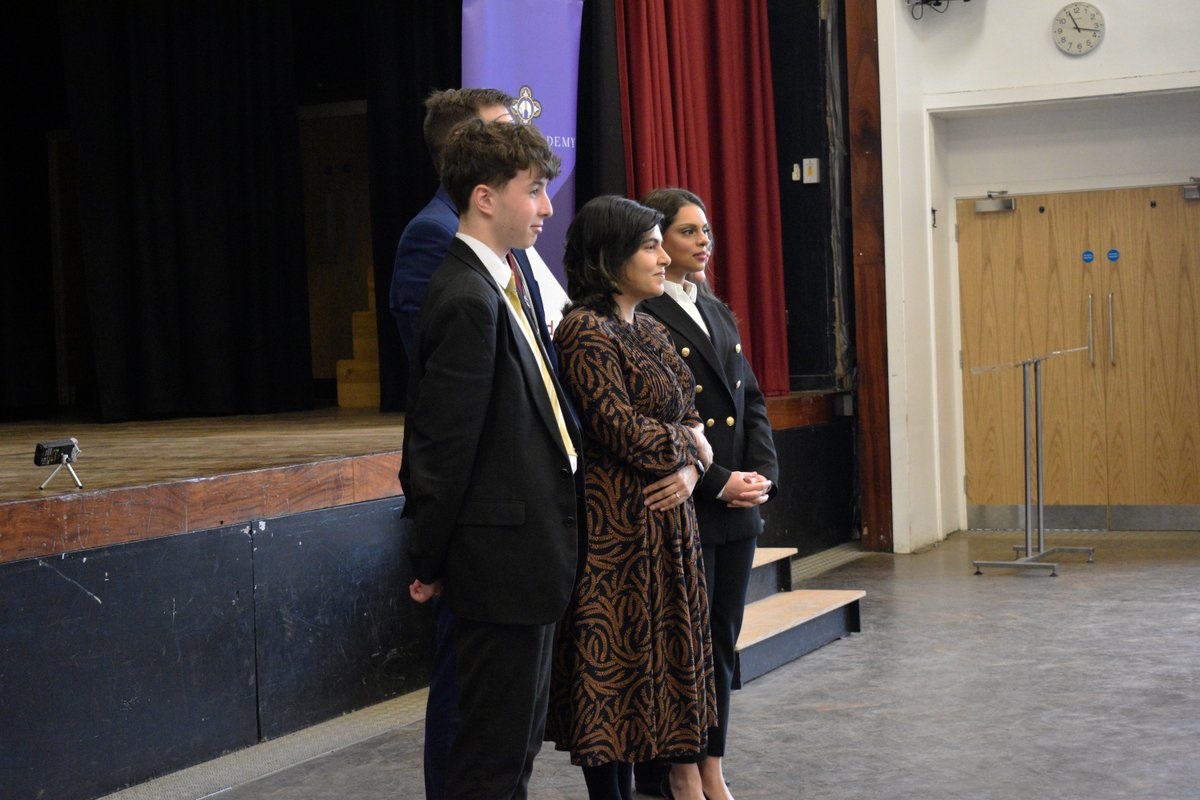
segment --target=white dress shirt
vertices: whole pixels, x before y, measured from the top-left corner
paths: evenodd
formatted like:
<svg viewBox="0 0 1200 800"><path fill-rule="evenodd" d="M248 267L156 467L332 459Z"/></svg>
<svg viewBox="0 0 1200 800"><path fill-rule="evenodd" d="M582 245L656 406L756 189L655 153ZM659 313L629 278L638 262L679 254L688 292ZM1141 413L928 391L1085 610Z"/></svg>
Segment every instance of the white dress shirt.
<svg viewBox="0 0 1200 800"><path fill-rule="evenodd" d="M686 312L707 336L712 337L697 307L696 300L698 291L695 285L686 280L681 283L677 283L668 279L664 283L664 292L669 296Z"/></svg>

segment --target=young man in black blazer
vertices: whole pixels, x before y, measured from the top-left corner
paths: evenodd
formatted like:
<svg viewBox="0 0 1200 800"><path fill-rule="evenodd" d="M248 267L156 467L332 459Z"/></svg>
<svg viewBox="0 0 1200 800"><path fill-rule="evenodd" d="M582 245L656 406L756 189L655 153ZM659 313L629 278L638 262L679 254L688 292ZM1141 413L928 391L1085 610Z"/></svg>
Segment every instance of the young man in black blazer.
<svg viewBox="0 0 1200 800"><path fill-rule="evenodd" d="M460 224L458 210L445 187L440 184L434 197L405 228L397 247L389 300L408 362L413 361L413 337L418 316L430 278L446 256ZM453 657L454 617L441 597L433 601L437 640L441 645L431 668L425 723L424 769L426 800L443 800L451 744L459 725L457 685ZM434 91L425 101L426 114L423 127L428 150L440 177L442 154L452 132L471 119L515 122L509 108L515 99L501 90L492 88L463 88ZM548 321L558 322L565 294L534 248L512 251L525 282L540 337L553 370L556 360Z"/></svg>
<svg viewBox="0 0 1200 800"><path fill-rule="evenodd" d="M511 266L510 250L531 247L553 210L545 186L558 172L559 162L540 133L530 126L472 120L452 134L444 154L442 180L460 212L458 235L430 282L416 326L401 478L406 497L405 516L412 520L410 546L416 575L409 592L420 603L441 593L458 620L453 643L462 721L450 749L446 800L525 798L532 764L543 740L554 624L567 606L575 577L581 527L576 476L580 435L532 323L524 285Z"/></svg>

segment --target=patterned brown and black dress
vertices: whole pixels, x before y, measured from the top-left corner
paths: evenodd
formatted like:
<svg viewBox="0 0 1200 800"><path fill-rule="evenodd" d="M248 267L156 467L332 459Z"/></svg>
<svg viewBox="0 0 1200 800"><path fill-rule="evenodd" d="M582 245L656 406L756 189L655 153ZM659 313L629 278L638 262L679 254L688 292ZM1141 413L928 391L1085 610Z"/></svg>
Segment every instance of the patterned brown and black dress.
<svg viewBox="0 0 1200 800"><path fill-rule="evenodd" d="M581 766L639 762L657 758L692 760L706 745L707 730L716 723L711 644L700 542L691 500L664 512L648 510L641 491L649 484L694 462L694 450L687 428L700 420L694 408L694 382L690 371L674 350L664 327L648 315L637 313L633 324L577 307L560 322L555 338L563 384L576 400L584 432L585 492L588 541L587 562L556 636L547 737Z"/></svg>

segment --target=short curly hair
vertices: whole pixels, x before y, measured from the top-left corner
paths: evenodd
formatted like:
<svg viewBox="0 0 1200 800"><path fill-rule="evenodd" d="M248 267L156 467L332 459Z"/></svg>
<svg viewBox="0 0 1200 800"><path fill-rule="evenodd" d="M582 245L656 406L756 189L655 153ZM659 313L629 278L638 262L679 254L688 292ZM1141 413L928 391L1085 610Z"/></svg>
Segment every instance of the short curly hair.
<svg viewBox="0 0 1200 800"><path fill-rule="evenodd" d="M637 251L649 230L660 224L663 218L661 213L627 198L613 195L595 197L581 208L568 228L563 263L567 279L567 291L572 306L583 306L601 314L612 316L617 313L615 298L618 280L623 266Z"/></svg>
<svg viewBox="0 0 1200 800"><path fill-rule="evenodd" d="M544 136L533 126L502 121L488 122L477 119L464 123L451 134L444 153L442 176L442 182L461 214L468 210L473 189L482 184L499 190L524 169L532 169L536 176L549 181L557 177L561 168L561 160L553 152Z"/></svg>

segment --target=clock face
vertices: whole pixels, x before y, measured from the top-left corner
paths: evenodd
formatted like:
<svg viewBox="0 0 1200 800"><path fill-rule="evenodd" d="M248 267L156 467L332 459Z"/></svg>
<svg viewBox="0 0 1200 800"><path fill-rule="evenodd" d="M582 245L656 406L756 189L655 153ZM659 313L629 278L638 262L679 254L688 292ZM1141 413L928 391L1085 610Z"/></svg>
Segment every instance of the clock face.
<svg viewBox="0 0 1200 800"><path fill-rule="evenodd" d="M1070 55L1079 56L1091 52L1099 46L1104 37L1105 25L1102 13L1093 4L1086 2L1077 2L1066 5L1055 15L1051 29L1055 43L1061 51Z"/></svg>

